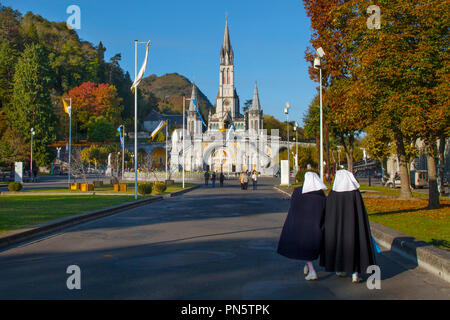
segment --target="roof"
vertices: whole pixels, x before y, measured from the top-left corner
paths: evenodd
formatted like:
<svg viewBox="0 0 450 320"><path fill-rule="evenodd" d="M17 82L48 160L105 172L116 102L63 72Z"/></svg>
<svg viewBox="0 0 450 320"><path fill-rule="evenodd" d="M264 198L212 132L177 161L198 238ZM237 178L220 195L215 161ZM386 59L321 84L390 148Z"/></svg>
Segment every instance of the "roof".
<svg viewBox="0 0 450 320"><path fill-rule="evenodd" d="M183 121L183 116L179 114L161 114L153 110L144 118L144 122L151 121L163 121L167 120L172 124L182 125Z"/></svg>

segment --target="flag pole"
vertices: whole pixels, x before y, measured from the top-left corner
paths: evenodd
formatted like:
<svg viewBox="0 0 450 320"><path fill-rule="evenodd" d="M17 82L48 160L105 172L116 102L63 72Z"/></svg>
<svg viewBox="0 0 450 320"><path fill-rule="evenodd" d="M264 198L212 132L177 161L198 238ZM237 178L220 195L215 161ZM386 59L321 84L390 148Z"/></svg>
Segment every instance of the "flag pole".
<svg viewBox="0 0 450 320"><path fill-rule="evenodd" d="M166 178L166 182L167 184L168 176L168 122L166 125L166 146L165 151L166 155L165 164Z"/></svg>
<svg viewBox="0 0 450 320"><path fill-rule="evenodd" d="M124 171L124 151L125 147L124 149L125 137L125 128L123 124L122 127L122 140L123 138L122 143L122 179L123 181Z"/></svg>
<svg viewBox="0 0 450 320"><path fill-rule="evenodd" d="M69 97L70 101L69 120L69 153L68 164L69 162L68 169L68 181L69 187L70 189L71 179L71 127L72 109L72 99L70 98Z"/></svg>
<svg viewBox="0 0 450 320"><path fill-rule="evenodd" d="M137 154L138 154L137 149L137 85L135 88L135 117L134 121L135 133L134 157L135 181L135 200L137 200L138 177L137 168L137 163L138 159ZM137 48L138 40L135 40L135 79L137 79Z"/></svg>
<svg viewBox="0 0 450 320"><path fill-rule="evenodd" d="M183 156L182 181L182 187L184 190L185 186L185 102L186 100L184 95L183 98Z"/></svg>

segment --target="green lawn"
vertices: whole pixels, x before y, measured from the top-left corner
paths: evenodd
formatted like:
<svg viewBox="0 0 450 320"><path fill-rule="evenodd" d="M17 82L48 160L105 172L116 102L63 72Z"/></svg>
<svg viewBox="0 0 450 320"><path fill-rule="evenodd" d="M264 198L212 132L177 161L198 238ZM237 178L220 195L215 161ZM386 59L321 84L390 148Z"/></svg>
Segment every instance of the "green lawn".
<svg viewBox="0 0 450 320"><path fill-rule="evenodd" d="M24 191L19 195L4 195L0 196L0 234L24 228L30 227L64 217L109 207L124 203L133 201L134 187L134 183L128 184L133 187L126 192L131 196L114 196L105 195L101 196L91 195L70 195L71 191L66 188L59 188L40 190L32 190ZM174 185L170 185L163 194L171 193L182 189L182 183L175 183ZM45 193L58 192L68 193L65 195L27 195L27 192L41 192ZM113 188L110 184L100 188L96 188L95 192L102 193L113 192ZM185 183L186 188L194 186L194 184ZM156 196L159 194L153 193L152 196ZM139 195L138 199L145 198ZM119 195L124 193L116 193Z"/></svg>
<svg viewBox="0 0 450 320"><path fill-rule="evenodd" d="M383 198L365 198L364 201L370 220L409 235L426 242L433 243L432 239L450 241L450 201L441 201L441 208L431 210L427 209L428 201L420 199L408 200L403 200ZM446 246L437 245L444 248Z"/></svg>
<svg viewBox="0 0 450 320"><path fill-rule="evenodd" d="M74 191L67 188L50 188L52 189L47 189L25 190L21 192L27 193L31 192L48 193L83 193L79 190ZM112 184L106 184L102 187L95 187L95 190L87 192L85 193L93 193L91 192L100 193L116 193ZM182 183L175 183L172 185L168 186L166 190L163 194L166 194L181 190L182 188ZM130 194L130 195L134 194L134 183L127 183L127 192L117 192L117 194ZM193 186L196 184L185 183L185 189ZM154 195L158 193L153 192Z"/></svg>
<svg viewBox="0 0 450 320"><path fill-rule="evenodd" d="M80 214L86 212L109 207L132 201L131 197L74 195L67 196L61 195L55 195L37 196L31 195L9 196L2 195L0 198L0 234L18 229L30 227L63 217Z"/></svg>

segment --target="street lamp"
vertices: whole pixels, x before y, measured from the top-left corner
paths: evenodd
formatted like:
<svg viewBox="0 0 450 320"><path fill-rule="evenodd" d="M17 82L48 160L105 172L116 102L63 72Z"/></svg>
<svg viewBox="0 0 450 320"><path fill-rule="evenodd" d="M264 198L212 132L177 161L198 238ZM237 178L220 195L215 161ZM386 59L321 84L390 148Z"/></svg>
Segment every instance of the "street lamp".
<svg viewBox="0 0 450 320"><path fill-rule="evenodd" d="M33 137L35 134L35 132L33 128L31 128L31 152L30 167L30 171L32 175L33 169Z"/></svg>
<svg viewBox="0 0 450 320"><path fill-rule="evenodd" d="M294 130L296 135L295 140L296 144L296 148L295 163L295 171L297 174L298 168L298 136L297 134L299 125L296 121L294 125Z"/></svg>
<svg viewBox="0 0 450 320"><path fill-rule="evenodd" d="M121 128L122 128L122 142L121 140L122 148L122 179L123 181L124 169L124 159L125 151L124 153L125 136L125 128L123 124L118 127Z"/></svg>
<svg viewBox="0 0 450 320"><path fill-rule="evenodd" d="M286 113L286 118L287 136L287 140L288 158L288 188L290 185L290 157L289 140L289 124L288 115L290 106L289 102L286 102L286 107L284 110L285 115Z"/></svg>
<svg viewBox="0 0 450 320"><path fill-rule="evenodd" d="M182 187L184 190L185 186L185 107L186 101L190 101L191 99L184 96L183 97L183 130L182 134L183 144L183 162L182 171ZM166 160L167 162L167 159Z"/></svg>
<svg viewBox="0 0 450 320"><path fill-rule="evenodd" d="M321 46L316 50L317 54L317 55L314 60L314 68L320 70L320 124L320 177L323 182L324 178L324 174L323 169L324 171L323 162L323 114L322 93L322 77L321 58L326 55L325 54Z"/></svg>

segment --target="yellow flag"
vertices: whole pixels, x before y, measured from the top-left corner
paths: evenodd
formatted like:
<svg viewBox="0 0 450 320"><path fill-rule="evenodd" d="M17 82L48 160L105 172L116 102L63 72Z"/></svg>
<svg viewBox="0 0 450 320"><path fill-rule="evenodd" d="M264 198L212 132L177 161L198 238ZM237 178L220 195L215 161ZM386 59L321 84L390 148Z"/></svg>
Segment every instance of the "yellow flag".
<svg viewBox="0 0 450 320"><path fill-rule="evenodd" d="M152 140L154 139L159 132L163 129L166 124L167 126L167 121L161 121L157 127L152 133L151 136Z"/></svg>
<svg viewBox="0 0 450 320"><path fill-rule="evenodd" d="M68 108L68 104L67 103L64 99L63 97L62 100L64 108L65 113L69 114Z"/></svg>

